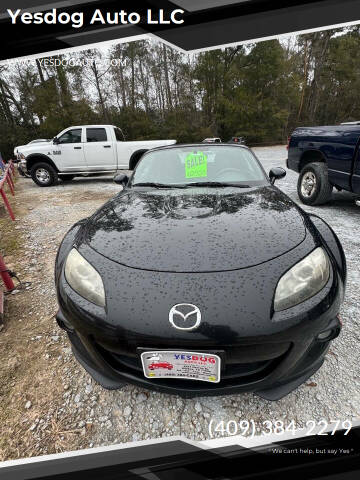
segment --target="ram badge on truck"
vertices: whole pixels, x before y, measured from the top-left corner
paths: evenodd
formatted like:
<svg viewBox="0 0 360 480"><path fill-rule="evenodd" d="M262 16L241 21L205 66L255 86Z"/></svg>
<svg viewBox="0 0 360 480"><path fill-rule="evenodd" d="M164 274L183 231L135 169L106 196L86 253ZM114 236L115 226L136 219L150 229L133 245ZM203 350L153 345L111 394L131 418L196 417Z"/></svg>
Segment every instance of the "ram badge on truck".
<svg viewBox="0 0 360 480"><path fill-rule="evenodd" d="M320 205L329 201L334 187L338 190L344 190L360 195L360 153L359 149L360 139L360 125L352 123L335 126L311 127L301 127L296 129L289 140L288 151L287 167L299 173L297 190L300 200L307 205Z"/></svg>
<svg viewBox="0 0 360 480"><path fill-rule="evenodd" d="M133 169L144 152L156 147L175 144L177 140L131 141L125 141L122 132L118 127L110 125L86 125L69 127L61 132L51 141L23 146L19 149L18 155L20 162L20 167L25 173L29 173L36 184L42 187L50 186L57 183L58 177L64 181L72 180L75 176L104 174L114 172L121 169Z"/></svg>

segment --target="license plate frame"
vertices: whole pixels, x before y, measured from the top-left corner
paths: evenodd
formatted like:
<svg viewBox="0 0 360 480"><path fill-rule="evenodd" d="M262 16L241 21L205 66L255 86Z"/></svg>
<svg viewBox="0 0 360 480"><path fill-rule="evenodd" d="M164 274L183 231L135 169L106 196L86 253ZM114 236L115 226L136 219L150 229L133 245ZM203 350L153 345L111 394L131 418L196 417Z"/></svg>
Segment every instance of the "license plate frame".
<svg viewBox="0 0 360 480"><path fill-rule="evenodd" d="M152 380L163 379L202 381L210 383L218 383L221 381L222 357L220 352L216 353L210 352L195 352L186 350L144 349L138 349L139 351L144 377Z"/></svg>

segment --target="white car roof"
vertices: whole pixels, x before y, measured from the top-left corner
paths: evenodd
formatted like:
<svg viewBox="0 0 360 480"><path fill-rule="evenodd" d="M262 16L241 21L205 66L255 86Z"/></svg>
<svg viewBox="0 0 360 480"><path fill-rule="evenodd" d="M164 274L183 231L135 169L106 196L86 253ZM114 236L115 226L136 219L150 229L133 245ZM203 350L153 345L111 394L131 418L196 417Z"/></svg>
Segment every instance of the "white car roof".
<svg viewBox="0 0 360 480"><path fill-rule="evenodd" d="M93 124L91 125L76 125L68 127L67 129L70 128L84 128L82 127L91 128L96 128L103 127L101 128L108 127L112 127L119 128L113 125L105 124Z"/></svg>

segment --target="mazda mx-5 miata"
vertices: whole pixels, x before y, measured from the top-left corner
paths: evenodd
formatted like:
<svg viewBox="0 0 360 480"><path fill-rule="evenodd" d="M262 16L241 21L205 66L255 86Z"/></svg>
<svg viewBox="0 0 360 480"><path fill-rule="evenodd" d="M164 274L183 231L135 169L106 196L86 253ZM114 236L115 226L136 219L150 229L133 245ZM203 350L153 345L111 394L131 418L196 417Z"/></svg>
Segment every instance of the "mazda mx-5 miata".
<svg viewBox="0 0 360 480"><path fill-rule="evenodd" d="M120 173L114 181L123 186L119 193L91 216L75 224L66 235L58 251L55 273L59 308L56 321L68 334L76 358L97 382L107 389L121 388L128 383L163 392L186 396L230 394L247 391L270 400L279 399L307 380L322 364L331 342L340 332L339 310L344 296L346 265L342 246L333 231L320 217L306 213L273 184L287 173L281 168L273 168L267 176L252 150L239 144L203 144L164 147L145 152L130 178ZM173 365L172 369L148 369L155 357Z"/></svg>

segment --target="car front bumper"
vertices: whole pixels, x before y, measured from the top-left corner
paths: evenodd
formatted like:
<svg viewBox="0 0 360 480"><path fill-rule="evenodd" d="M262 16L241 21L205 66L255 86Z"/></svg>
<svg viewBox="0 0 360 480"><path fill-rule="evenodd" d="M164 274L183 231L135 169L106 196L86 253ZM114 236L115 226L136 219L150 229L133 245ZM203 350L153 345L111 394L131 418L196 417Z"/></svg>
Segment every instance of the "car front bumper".
<svg viewBox="0 0 360 480"><path fill-rule="evenodd" d="M20 174L24 176L28 174L26 160L18 160L18 170Z"/></svg>
<svg viewBox="0 0 360 480"><path fill-rule="evenodd" d="M187 397L234 394L244 392L253 392L268 400L278 400L302 384L321 367L329 347L330 341L314 341L307 345L300 346L293 344L284 355L271 361L264 361L264 367L258 362L243 364L231 365L239 369L239 375L229 373L222 376L221 382L217 385L189 380L166 379L151 379L145 378L142 372L140 358L117 356L117 358L111 353L102 348L91 338L76 331L68 330L63 321L60 311L56 316L59 326L66 329L71 343L73 352L78 361L93 378L106 389L119 389L129 383L155 391ZM328 323L328 328L331 332L331 339L335 338L340 333L340 321L336 318ZM147 350L160 350L156 345ZM211 350L197 349L197 351L211 351ZM259 367L254 372L254 364ZM188 351L185 349L176 348L180 351ZM250 368L247 376L246 368ZM225 370L230 367L226 365Z"/></svg>
<svg viewBox="0 0 360 480"><path fill-rule="evenodd" d="M118 389L129 383L152 390L186 397L233 394L243 392L253 392L268 400L278 400L289 393L303 383L321 367L331 341L339 335L341 328L341 322L332 308L317 318L309 318L303 322L273 335L243 338L234 345L175 345L170 342L166 345L155 338L132 338L130 342L117 336L111 341L100 332L96 333L92 327L89 331L85 325L96 322L96 318L89 318L82 308L71 302L71 308L63 308L58 311L56 318L59 326L66 330L75 356L79 362L97 382L107 389ZM220 384L189 380L165 379L149 379L144 376L139 354L148 350L176 350L184 352L190 351L220 353L223 359ZM329 332L326 338L318 338L325 332ZM79 318L85 327L79 328Z"/></svg>

